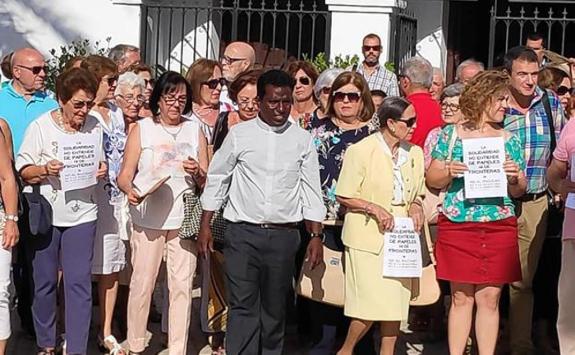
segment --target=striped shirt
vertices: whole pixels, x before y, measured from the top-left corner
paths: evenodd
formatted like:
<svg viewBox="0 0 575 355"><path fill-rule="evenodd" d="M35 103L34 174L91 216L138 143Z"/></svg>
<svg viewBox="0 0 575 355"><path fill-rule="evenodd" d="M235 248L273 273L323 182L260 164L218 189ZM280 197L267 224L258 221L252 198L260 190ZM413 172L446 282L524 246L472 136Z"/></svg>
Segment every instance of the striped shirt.
<svg viewBox="0 0 575 355"><path fill-rule="evenodd" d="M504 123L505 129L515 134L519 137L521 144L525 150L527 189L526 193L531 194L536 194L545 191L548 187L546 174L551 155L551 142L550 129L548 120L542 100L543 90L537 87L535 96L530 105L528 112L524 114L513 108L508 108L505 116ZM558 97L550 91L547 91L551 110L554 118L554 124L556 140L558 141L561 131L566 123L566 119L564 111Z"/></svg>
<svg viewBox="0 0 575 355"><path fill-rule="evenodd" d="M375 66L375 70L369 75L364 72L363 64L358 66L357 73L361 73L363 75L367 82L370 90L380 90L384 92L387 96L400 96L397 78L395 74L379 64Z"/></svg>

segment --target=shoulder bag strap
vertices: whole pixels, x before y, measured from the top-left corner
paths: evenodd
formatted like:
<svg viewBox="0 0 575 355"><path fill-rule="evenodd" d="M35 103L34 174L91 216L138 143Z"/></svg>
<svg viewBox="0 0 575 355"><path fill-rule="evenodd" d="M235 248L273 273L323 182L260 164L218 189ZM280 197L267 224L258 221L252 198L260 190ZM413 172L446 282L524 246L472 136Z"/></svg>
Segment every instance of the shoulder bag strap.
<svg viewBox="0 0 575 355"><path fill-rule="evenodd" d="M549 97L547 92L545 89L545 92L542 97L541 100L546 114L550 132L550 147L551 149L550 160L556 147L556 141L555 130L554 119L551 108L550 103Z"/></svg>

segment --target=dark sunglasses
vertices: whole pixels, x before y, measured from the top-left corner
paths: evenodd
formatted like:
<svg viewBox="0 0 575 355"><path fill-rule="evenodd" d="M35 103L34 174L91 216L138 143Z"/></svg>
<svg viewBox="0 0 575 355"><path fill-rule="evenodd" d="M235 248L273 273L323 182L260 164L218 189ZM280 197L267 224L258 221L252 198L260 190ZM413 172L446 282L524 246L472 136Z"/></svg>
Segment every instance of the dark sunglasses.
<svg viewBox="0 0 575 355"><path fill-rule="evenodd" d="M47 74L49 69L48 66L38 66L30 67L22 65L16 65L19 67L24 68L31 71L34 75L36 75L40 74L40 72L44 71L45 74Z"/></svg>
<svg viewBox="0 0 575 355"><path fill-rule="evenodd" d="M301 83L303 85L310 85L311 82L309 78L307 77L299 77L298 79L299 83Z"/></svg>
<svg viewBox="0 0 575 355"><path fill-rule="evenodd" d="M363 45L362 48L364 52L367 52L371 50L376 52L381 51L381 45L375 46L373 46Z"/></svg>
<svg viewBox="0 0 575 355"><path fill-rule="evenodd" d="M226 79L222 77L223 78L218 78L207 81L202 83L203 85L207 85L211 90L217 89L218 85L225 86L227 83Z"/></svg>
<svg viewBox="0 0 575 355"><path fill-rule="evenodd" d="M151 86L153 87L155 83L155 80L153 79L144 79L145 85L146 86L150 85Z"/></svg>
<svg viewBox="0 0 575 355"><path fill-rule="evenodd" d="M354 103L359 101L361 96L358 92L343 92L337 91L332 94L333 97L336 102L340 101L344 101L346 97L350 102Z"/></svg>
<svg viewBox="0 0 575 355"><path fill-rule="evenodd" d="M405 123L408 128L411 128L416 122L416 116L415 116L406 120L402 119L397 119L396 121L400 122Z"/></svg>
<svg viewBox="0 0 575 355"><path fill-rule="evenodd" d="M575 91L573 88L569 88L565 86L560 86L557 90L557 95L563 96L564 95L568 93L571 95L573 95Z"/></svg>
<svg viewBox="0 0 575 355"><path fill-rule="evenodd" d="M72 102L73 108L78 110L83 108L86 107L89 111L95 105L94 101L80 101L72 100Z"/></svg>
<svg viewBox="0 0 575 355"><path fill-rule="evenodd" d="M119 76L117 75L114 76L106 78L107 82L109 86L113 86L114 83L117 83Z"/></svg>
<svg viewBox="0 0 575 355"><path fill-rule="evenodd" d="M321 89L321 93L325 95L329 95L331 91L331 87L324 87L322 88Z"/></svg>

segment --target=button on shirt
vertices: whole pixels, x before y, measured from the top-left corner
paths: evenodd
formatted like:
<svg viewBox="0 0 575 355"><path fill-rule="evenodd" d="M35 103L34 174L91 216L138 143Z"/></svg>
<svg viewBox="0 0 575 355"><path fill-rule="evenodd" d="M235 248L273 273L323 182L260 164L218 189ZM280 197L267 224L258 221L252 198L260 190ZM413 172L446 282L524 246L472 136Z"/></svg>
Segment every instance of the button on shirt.
<svg viewBox="0 0 575 355"><path fill-rule="evenodd" d="M525 115L514 108L507 109L504 121L505 129L515 134L519 137L522 146L525 150L527 189L526 193L533 194L539 193L544 191L548 188L546 174L551 152L550 148L551 144L550 128L544 106L541 99L544 92L542 89L537 88L535 97L532 101L528 111ZM561 132L566 122L564 111L557 96L548 91L548 95L551 111L554 118L554 124L556 139L558 141Z"/></svg>
<svg viewBox="0 0 575 355"><path fill-rule="evenodd" d="M0 91L0 118L4 118L9 124L13 138L15 155L19 150L26 130L30 123L43 114L58 107L58 103L46 93L42 91L35 92L29 100L14 90L13 81L7 86Z"/></svg>
<svg viewBox="0 0 575 355"><path fill-rule="evenodd" d="M380 90L384 92L388 96L400 96L399 91L398 82L397 78L395 74L379 64L375 66L375 70L369 75L364 72L363 64L360 64L357 70L357 73L362 73L367 82L370 90Z"/></svg>
<svg viewBox="0 0 575 355"><path fill-rule="evenodd" d="M208 170L207 183L201 198L202 205L205 210L212 211L218 210L226 202L224 218L232 222L265 223L287 223L298 222L304 219L319 222L323 221L326 213L322 198L319 171L318 157L310 134L296 125L288 121L282 126L278 127L269 126L258 117L250 121L238 124L232 127L219 150L215 154Z"/></svg>

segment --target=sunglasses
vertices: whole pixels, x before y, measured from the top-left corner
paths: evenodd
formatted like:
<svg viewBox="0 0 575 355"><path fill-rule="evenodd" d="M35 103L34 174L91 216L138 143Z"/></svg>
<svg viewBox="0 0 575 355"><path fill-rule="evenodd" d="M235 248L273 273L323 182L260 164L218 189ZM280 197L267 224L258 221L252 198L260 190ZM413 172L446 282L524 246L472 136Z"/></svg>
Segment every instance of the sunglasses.
<svg viewBox="0 0 575 355"><path fill-rule="evenodd" d="M375 46L373 46L363 45L362 48L364 52L374 51L378 52L381 51L381 45Z"/></svg>
<svg viewBox="0 0 575 355"><path fill-rule="evenodd" d="M568 93L571 95L573 95L575 91L573 88L569 88L565 86L560 86L557 90L557 95L562 96Z"/></svg>
<svg viewBox="0 0 575 355"><path fill-rule="evenodd" d="M116 76L108 77L106 79L107 83L109 86L113 86L115 82L116 84L117 82L119 77L118 75L114 75Z"/></svg>
<svg viewBox="0 0 575 355"><path fill-rule="evenodd" d="M155 83L155 80L153 79L144 79L145 85L146 86L150 85L151 86L153 87Z"/></svg>
<svg viewBox="0 0 575 355"><path fill-rule="evenodd" d="M227 83L226 79L222 77L223 78L218 78L203 82L202 85L206 85L212 90L216 89L219 86L217 85L225 86Z"/></svg>
<svg viewBox="0 0 575 355"><path fill-rule="evenodd" d="M416 116L415 116L406 120L402 119L397 119L396 121L400 122L405 123L408 128L411 128L416 122Z"/></svg>
<svg viewBox="0 0 575 355"><path fill-rule="evenodd" d="M48 74L48 66L38 66L30 67L22 65L16 65L19 67L24 68L31 71L34 75L36 75L40 74L40 72L44 71L44 73Z"/></svg>
<svg viewBox="0 0 575 355"><path fill-rule="evenodd" d="M325 95L329 95L331 91L331 87L324 87L322 88L321 89L321 94Z"/></svg>
<svg viewBox="0 0 575 355"><path fill-rule="evenodd" d="M241 61L246 59L244 58L235 58L224 55L221 59L221 63L226 65L230 65L236 62Z"/></svg>
<svg viewBox="0 0 575 355"><path fill-rule="evenodd" d="M73 108L78 110L83 108L86 107L90 111L95 104L94 101L86 101L72 100L72 104Z"/></svg>
<svg viewBox="0 0 575 355"><path fill-rule="evenodd" d="M359 101L361 96L360 97L360 93L356 92L345 92L337 91L332 94L332 95L335 101L338 102L343 101L346 97L350 102L355 103Z"/></svg>
<svg viewBox="0 0 575 355"><path fill-rule="evenodd" d="M298 80L300 84L305 85L305 86L310 85L311 82L310 79L311 78L305 77L302 76L297 79Z"/></svg>

